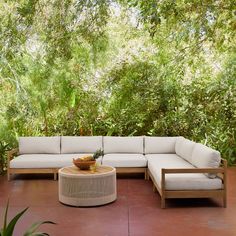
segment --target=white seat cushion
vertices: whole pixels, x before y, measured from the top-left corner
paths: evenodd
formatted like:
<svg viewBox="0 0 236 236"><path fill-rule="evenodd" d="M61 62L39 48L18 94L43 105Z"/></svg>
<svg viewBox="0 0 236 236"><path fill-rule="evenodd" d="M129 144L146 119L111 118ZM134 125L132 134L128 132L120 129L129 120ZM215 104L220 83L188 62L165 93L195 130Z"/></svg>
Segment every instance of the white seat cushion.
<svg viewBox="0 0 236 236"><path fill-rule="evenodd" d="M193 149L196 143L187 139L183 138L184 137L179 137L179 139L178 137L176 141L175 150L176 154L184 159L190 163L191 163Z"/></svg>
<svg viewBox="0 0 236 236"><path fill-rule="evenodd" d="M215 168L219 167L221 159L220 153L219 152L204 145L199 143L197 143L194 148L193 151L192 155L192 159L191 161L193 165L199 168ZM208 174L208 177L213 178L217 177L216 176L216 174Z"/></svg>
<svg viewBox="0 0 236 236"><path fill-rule="evenodd" d="M138 137L120 137L104 136L103 138L104 148L104 152L105 154L112 153L138 153L143 154L143 138L142 136Z"/></svg>
<svg viewBox="0 0 236 236"><path fill-rule="evenodd" d="M122 154L118 153L120 154L107 154L103 156L102 163L104 165L106 165L114 167L146 167L147 165L147 161L146 157L142 154Z"/></svg>
<svg viewBox="0 0 236 236"><path fill-rule="evenodd" d="M62 136L61 139L61 152L62 154L71 153L93 153L100 149L102 149L102 136Z"/></svg>
<svg viewBox="0 0 236 236"><path fill-rule="evenodd" d="M73 163L73 158L76 159L86 155L93 155L90 153L78 153L76 154L62 154L61 153L60 158L63 164L63 167L72 165ZM96 159L97 164L101 164L102 162L102 157L100 157Z"/></svg>
<svg viewBox="0 0 236 236"><path fill-rule="evenodd" d="M58 136L54 137L20 137L19 140L19 153L22 154L59 154L60 152L60 137Z"/></svg>
<svg viewBox="0 0 236 236"><path fill-rule="evenodd" d="M84 155L86 155L83 153L81 154L29 154L21 155L17 157L10 161L10 168L59 168L67 166L73 165L73 158L78 158ZM97 163L101 164L101 157L97 158ZM87 155L89 155L89 154L85 154Z"/></svg>
<svg viewBox="0 0 236 236"><path fill-rule="evenodd" d="M166 186L166 190L205 190L222 189L222 182L220 178L216 178L212 179L208 178L205 174L197 174L188 173L184 174L166 174L166 180L165 182ZM169 168L196 168L176 154L150 154L146 155L148 162L148 168L152 175L155 179L159 187L161 188L161 169L164 168L168 169Z"/></svg>
<svg viewBox="0 0 236 236"><path fill-rule="evenodd" d="M145 145L144 144L145 150L145 154L150 154L167 153L175 153L175 146L177 137L147 137L146 135L144 139Z"/></svg>
<svg viewBox="0 0 236 236"><path fill-rule="evenodd" d="M21 155L17 157L10 161L10 167L13 168L57 168L61 167L61 165L60 154L24 154L26 155Z"/></svg>

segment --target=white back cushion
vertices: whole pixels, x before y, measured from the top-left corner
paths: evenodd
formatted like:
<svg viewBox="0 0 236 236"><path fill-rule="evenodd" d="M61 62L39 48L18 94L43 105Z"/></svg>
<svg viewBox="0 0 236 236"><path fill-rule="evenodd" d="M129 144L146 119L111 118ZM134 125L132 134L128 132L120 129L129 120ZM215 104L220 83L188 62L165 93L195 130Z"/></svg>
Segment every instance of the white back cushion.
<svg viewBox="0 0 236 236"><path fill-rule="evenodd" d="M192 159L192 155L193 149L196 143L187 139L183 138L184 137L179 137L178 139L177 137L175 148L176 154L184 159L189 162L192 163L191 161Z"/></svg>
<svg viewBox="0 0 236 236"><path fill-rule="evenodd" d="M199 168L215 168L219 167L221 159L220 153L217 151L202 144L198 143L197 143L194 148L193 150L192 157L192 164L195 166ZM213 178L217 176L214 174L208 174L208 177Z"/></svg>
<svg viewBox="0 0 236 236"><path fill-rule="evenodd" d="M58 136L54 136L56 137L20 137L19 140L19 153L22 154L59 154L60 152L60 137Z"/></svg>
<svg viewBox="0 0 236 236"><path fill-rule="evenodd" d="M102 149L102 136L62 136L61 139L61 153L93 153L97 151L95 150Z"/></svg>
<svg viewBox="0 0 236 236"><path fill-rule="evenodd" d="M175 153L175 146L177 137L149 137L145 136L144 141L145 139L145 146L144 144L145 150L145 154L151 154L168 153Z"/></svg>
<svg viewBox="0 0 236 236"><path fill-rule="evenodd" d="M143 138L142 136L138 137L120 137L104 136L103 139L104 148L104 152L105 154L110 153L139 153L143 154Z"/></svg>

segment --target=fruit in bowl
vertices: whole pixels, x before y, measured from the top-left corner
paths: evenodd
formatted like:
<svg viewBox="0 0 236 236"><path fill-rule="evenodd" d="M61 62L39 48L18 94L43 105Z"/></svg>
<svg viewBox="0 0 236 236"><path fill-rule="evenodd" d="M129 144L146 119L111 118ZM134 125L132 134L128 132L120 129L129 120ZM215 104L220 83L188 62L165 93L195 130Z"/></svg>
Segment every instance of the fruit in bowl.
<svg viewBox="0 0 236 236"><path fill-rule="evenodd" d="M73 158L73 162L75 166L76 166L80 169L83 170L87 170L91 168L89 167L96 164L96 160L98 157L103 155L103 151L100 149L98 150L92 155L86 155L76 159Z"/></svg>
<svg viewBox="0 0 236 236"><path fill-rule="evenodd" d="M82 170L86 170L90 169L90 166L94 165L96 162L96 160L87 161L85 160L80 160L80 158L76 159L73 159L73 161L74 165L78 167L78 168Z"/></svg>

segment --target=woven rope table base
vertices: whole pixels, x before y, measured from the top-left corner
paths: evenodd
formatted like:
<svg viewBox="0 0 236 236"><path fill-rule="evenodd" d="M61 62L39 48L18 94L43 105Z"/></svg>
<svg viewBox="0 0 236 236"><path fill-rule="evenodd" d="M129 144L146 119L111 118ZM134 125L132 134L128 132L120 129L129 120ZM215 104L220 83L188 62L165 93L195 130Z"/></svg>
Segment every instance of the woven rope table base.
<svg viewBox="0 0 236 236"><path fill-rule="evenodd" d="M94 206L103 205L115 201L117 197L116 184L116 172L115 168L107 166L98 166L95 172L88 170L81 170L74 166L64 167L59 170L59 201L65 204L75 206Z"/></svg>

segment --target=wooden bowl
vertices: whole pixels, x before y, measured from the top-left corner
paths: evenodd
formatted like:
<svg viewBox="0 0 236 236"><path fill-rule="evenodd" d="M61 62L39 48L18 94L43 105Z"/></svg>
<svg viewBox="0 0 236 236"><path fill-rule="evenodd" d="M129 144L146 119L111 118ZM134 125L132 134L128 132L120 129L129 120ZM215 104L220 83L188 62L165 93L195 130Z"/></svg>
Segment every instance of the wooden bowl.
<svg viewBox="0 0 236 236"><path fill-rule="evenodd" d="M84 170L89 170L90 168L90 166L95 165L96 161L97 160L88 161L84 161L77 159L78 160L73 159L73 161L74 165L78 167L79 169Z"/></svg>

